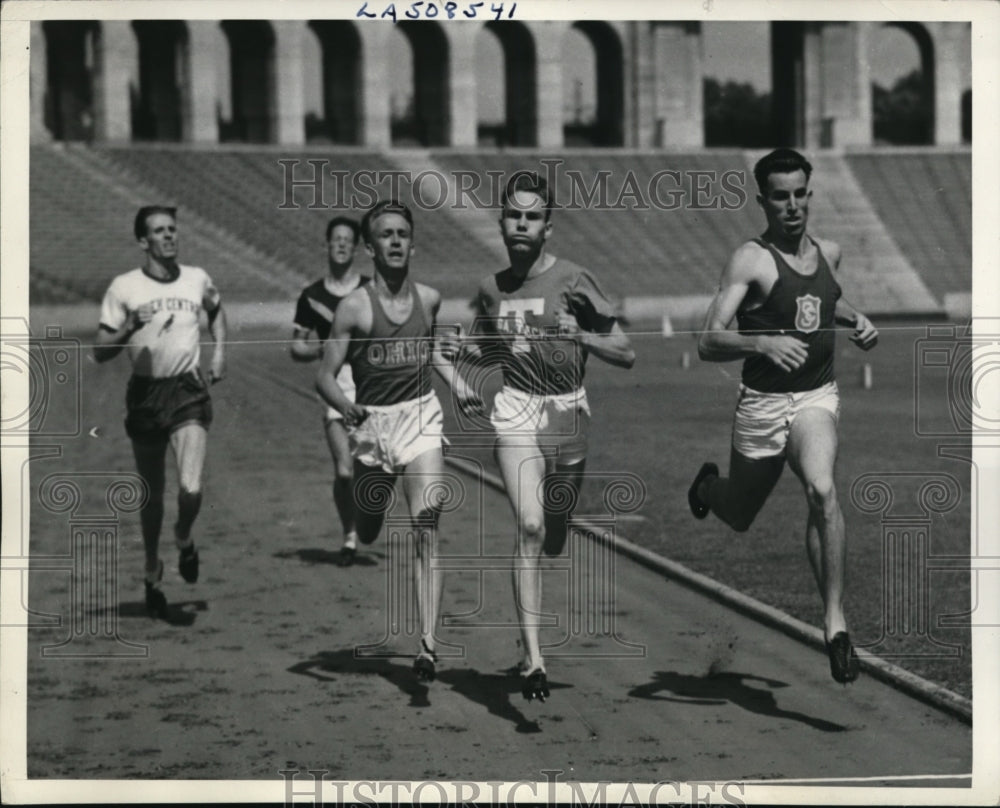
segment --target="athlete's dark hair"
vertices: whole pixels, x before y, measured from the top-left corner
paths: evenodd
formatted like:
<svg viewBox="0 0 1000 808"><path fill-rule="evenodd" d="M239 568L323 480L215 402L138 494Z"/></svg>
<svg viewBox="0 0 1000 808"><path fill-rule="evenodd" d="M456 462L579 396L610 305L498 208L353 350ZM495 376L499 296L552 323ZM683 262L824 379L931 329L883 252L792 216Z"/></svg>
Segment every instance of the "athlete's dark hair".
<svg viewBox="0 0 1000 808"><path fill-rule="evenodd" d="M384 214L389 213L395 213L403 216L410 225L412 231L413 226L413 219L412 214L409 208L395 199L390 199L379 202L366 212L362 220L361 228L366 244L371 244L371 226L375 219Z"/></svg>
<svg viewBox="0 0 1000 808"><path fill-rule="evenodd" d="M804 156L795 150L787 148L780 148L771 152L759 160L754 167L754 177L761 194L765 195L767 191L767 182L770 175L777 173L792 173L799 170L804 171L807 180L811 177L812 166Z"/></svg>
<svg viewBox="0 0 1000 808"><path fill-rule="evenodd" d="M326 230L326 239L329 243L334 228L338 226L347 226L352 230L354 238L354 244L357 245L360 239L360 225L355 219L344 216L336 216L329 221Z"/></svg>
<svg viewBox="0 0 1000 808"><path fill-rule="evenodd" d="M543 200L545 207L545 215L546 221L550 218L553 202L552 195L546 179L536 172L524 170L516 171L510 178L502 196L502 207L506 208L510 205L514 194L518 191L530 192L536 194Z"/></svg>
<svg viewBox="0 0 1000 808"><path fill-rule="evenodd" d="M142 206L138 211L135 217L133 231L137 241L147 236L147 220L149 216L162 213L167 214L176 219L176 207L160 205Z"/></svg>

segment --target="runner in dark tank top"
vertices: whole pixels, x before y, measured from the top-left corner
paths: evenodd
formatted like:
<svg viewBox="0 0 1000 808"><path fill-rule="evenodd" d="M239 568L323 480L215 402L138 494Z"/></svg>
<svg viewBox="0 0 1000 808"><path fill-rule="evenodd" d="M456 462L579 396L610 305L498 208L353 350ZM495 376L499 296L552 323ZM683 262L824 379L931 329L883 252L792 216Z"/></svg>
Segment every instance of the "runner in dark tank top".
<svg viewBox="0 0 1000 808"><path fill-rule="evenodd" d="M733 424L729 476L722 477L715 463L704 463L688 489L688 503L695 517L704 518L710 511L735 531L748 531L777 483L786 461L801 481L807 502L806 542L809 559L824 605L824 630L832 678L844 684L858 677L858 661L850 640L844 608L846 537L834 476L838 446L837 425L841 407L834 377L834 329L837 325L853 327L851 341L866 352L876 344L878 333L867 317L845 301L833 274L842 258L839 245L807 235L812 165L800 154L790 149L777 149L758 161L754 171L760 205L768 223L764 235L740 245L726 266L699 340L699 356L706 361L744 360L742 383ZM729 328L735 318L739 331Z"/></svg>

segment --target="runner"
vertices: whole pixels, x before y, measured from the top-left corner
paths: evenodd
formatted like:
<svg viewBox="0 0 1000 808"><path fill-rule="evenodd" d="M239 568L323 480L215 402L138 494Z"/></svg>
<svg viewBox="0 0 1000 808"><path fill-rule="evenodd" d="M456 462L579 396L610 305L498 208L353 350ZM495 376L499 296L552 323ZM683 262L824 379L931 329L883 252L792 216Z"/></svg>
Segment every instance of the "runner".
<svg viewBox="0 0 1000 808"><path fill-rule="evenodd" d="M847 541L834 480L840 402L834 374L835 324L854 328L851 341L866 352L876 345L878 333L870 321L843 299L835 274L842 255L837 243L807 235L811 166L799 152L780 148L758 161L754 173L768 227L763 235L738 247L723 272L719 289L711 305L699 343L699 356L706 361L744 360L733 434L729 478L720 477L715 463L704 463L687 493L694 516L704 518L710 510L735 531L748 530L782 473L786 460L803 485L808 506L806 541L810 563L825 605L824 629L832 677L843 684L858 678L858 661L849 637L843 606ZM727 330L735 317L739 332Z"/></svg>
<svg viewBox="0 0 1000 808"><path fill-rule="evenodd" d="M443 490L442 419L440 404L431 387L431 364L451 383L452 369L433 347L432 331L441 300L439 292L409 278L409 262L413 249L413 218L409 209L394 200L379 202L362 219L362 234L376 270L372 281L351 292L338 307L317 380L317 388L325 401L342 415L354 460L354 495L358 539L368 545L380 534L396 479L401 476L415 538L414 579L422 644L413 665L418 679L430 681L436 676L435 630L439 612L442 587L441 576L433 571ZM338 382L338 373L346 361L350 364L357 387L355 402L351 400Z"/></svg>
<svg viewBox="0 0 1000 808"><path fill-rule="evenodd" d="M578 497L586 462L590 413L583 381L587 357L591 354L613 365L630 369L636 357L617 320L615 305L607 298L590 272L570 261L556 257L546 249L552 231L551 212L553 201L546 180L535 173L522 171L512 175L503 195L500 228L511 265L483 279L475 301L476 315L470 341L473 360L500 363L504 385L495 398L490 420L497 434L495 453L516 520L514 591L525 655L519 664L524 698L545 700L549 695L546 669L538 641L542 599L540 565L541 554L558 555L564 546L569 518ZM478 404L475 393L456 381L456 392L463 410Z"/></svg>
<svg viewBox="0 0 1000 808"><path fill-rule="evenodd" d="M150 494L140 513L145 553L145 600L150 615L167 617L167 600L160 588L164 570L157 551L164 512L165 471L167 446L173 450L179 479L178 512L174 528L175 543L179 551L179 571L187 583L199 580L199 556L190 533L202 503L202 476L207 444L207 430L213 416L208 386L200 371L199 314L203 309L208 315L208 328L215 345L208 375L210 384L225 378L226 321L219 292L203 269L178 263L176 209L159 205L140 208L134 220L134 234L145 255L144 265L114 278L103 299L94 355L97 362L107 362L127 347L133 373L126 392L126 431L131 440L138 473L146 481Z"/></svg>
<svg viewBox="0 0 1000 808"><path fill-rule="evenodd" d="M307 362L322 358L323 344L329 336L335 311L341 300L366 281L352 264L360 235L360 226L355 220L339 215L330 220L326 230L328 274L303 289L296 307L291 355L294 361ZM340 413L332 407L326 407L323 420L324 430L334 465L333 500L342 525L344 540L340 553L340 564L347 567L353 563L357 544L352 489L353 467L347 435ZM353 400L355 390L350 366L344 364L337 381L348 397Z"/></svg>

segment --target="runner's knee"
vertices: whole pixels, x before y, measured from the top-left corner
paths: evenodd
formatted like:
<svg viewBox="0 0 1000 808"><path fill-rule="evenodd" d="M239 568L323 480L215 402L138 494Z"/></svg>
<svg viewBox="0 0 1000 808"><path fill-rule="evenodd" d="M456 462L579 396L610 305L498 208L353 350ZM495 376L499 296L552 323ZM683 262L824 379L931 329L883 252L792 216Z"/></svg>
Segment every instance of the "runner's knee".
<svg viewBox="0 0 1000 808"><path fill-rule="evenodd" d="M825 475L807 480L805 485L807 498L810 508L816 511L824 511L832 505L836 499L835 485L832 477Z"/></svg>
<svg viewBox="0 0 1000 808"><path fill-rule="evenodd" d="M190 480L185 483L183 481L179 487L179 497L186 498L196 498L201 496L200 485L200 480Z"/></svg>
<svg viewBox="0 0 1000 808"><path fill-rule="evenodd" d="M520 532L523 539L528 542L541 542L544 537L544 519L535 515L531 515L522 517L519 522Z"/></svg>

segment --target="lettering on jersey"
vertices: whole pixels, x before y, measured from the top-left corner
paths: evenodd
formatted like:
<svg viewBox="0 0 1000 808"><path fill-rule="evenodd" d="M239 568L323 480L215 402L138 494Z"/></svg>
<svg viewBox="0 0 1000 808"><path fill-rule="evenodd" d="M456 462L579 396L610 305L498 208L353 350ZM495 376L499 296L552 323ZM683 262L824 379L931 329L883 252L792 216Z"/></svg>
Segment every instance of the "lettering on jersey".
<svg viewBox="0 0 1000 808"><path fill-rule="evenodd" d="M518 334L540 334L545 332L541 328L528 326L525 315L530 314L537 316L543 315L545 311L545 297L537 298L513 299L504 299L499 301L498 321L497 328L501 333Z"/></svg>
<svg viewBox="0 0 1000 808"><path fill-rule="evenodd" d="M813 295L805 295L796 297L797 308L795 322L796 329L803 333L810 333L815 331L819 328L820 322L820 315L821 299Z"/></svg>
<svg viewBox="0 0 1000 808"><path fill-rule="evenodd" d="M530 314L537 316L543 315L545 311L545 297L537 298L513 299L500 299L496 329L499 334L505 334L515 336L510 349L515 353L530 353L530 345L525 337L532 336L540 336L546 333L546 328L528 324L525 315Z"/></svg>
<svg viewBox="0 0 1000 808"><path fill-rule="evenodd" d="M149 301L154 313L162 311L175 312L182 311L186 311L198 314L201 310L201 304L194 301L182 298L162 298Z"/></svg>
<svg viewBox="0 0 1000 808"><path fill-rule="evenodd" d="M431 346L431 341L426 339L404 339L402 340L383 340L374 342L367 347L366 356L368 363L375 366L395 367L424 364L429 361Z"/></svg>

